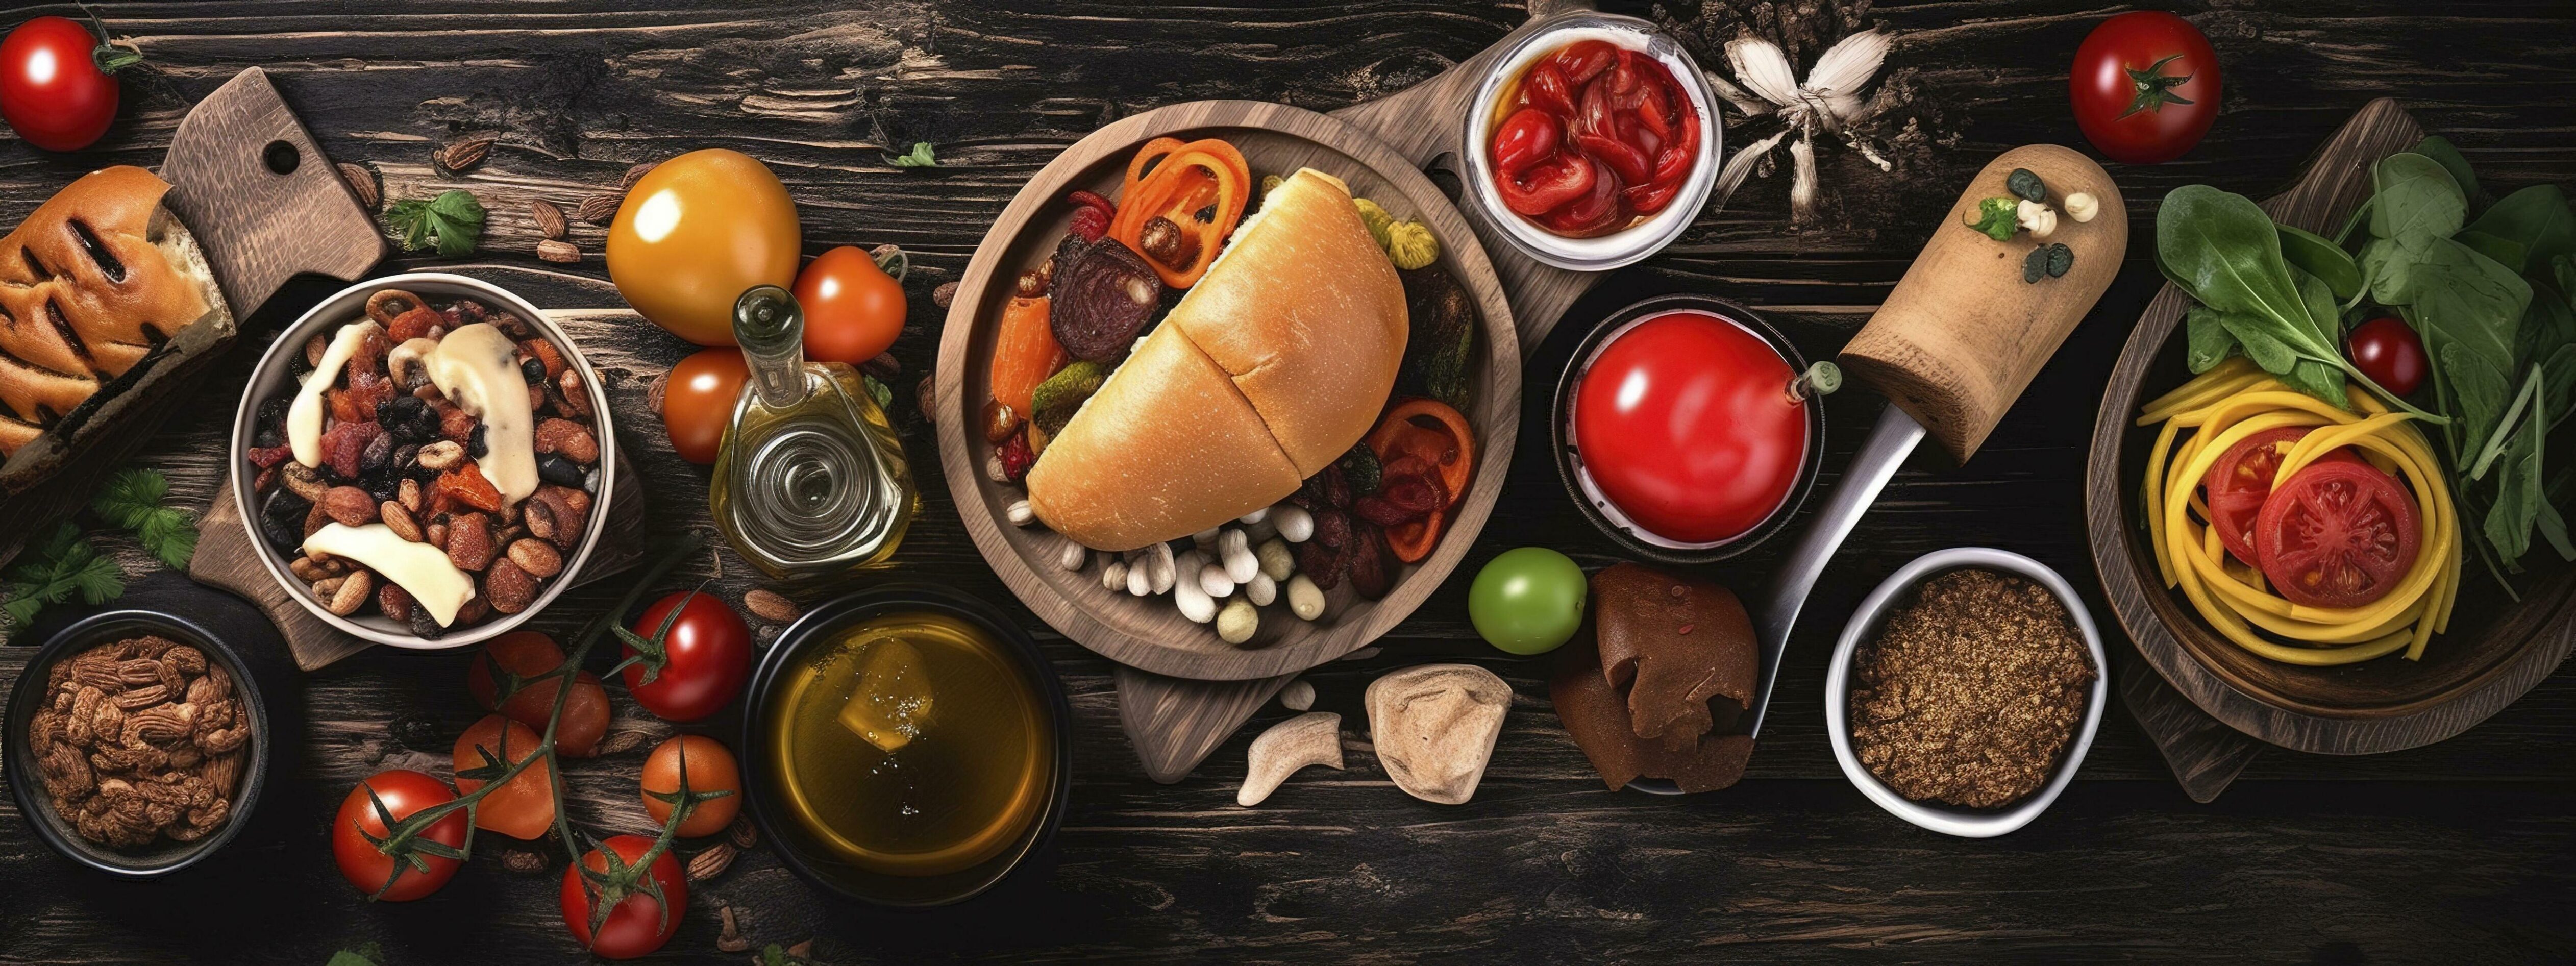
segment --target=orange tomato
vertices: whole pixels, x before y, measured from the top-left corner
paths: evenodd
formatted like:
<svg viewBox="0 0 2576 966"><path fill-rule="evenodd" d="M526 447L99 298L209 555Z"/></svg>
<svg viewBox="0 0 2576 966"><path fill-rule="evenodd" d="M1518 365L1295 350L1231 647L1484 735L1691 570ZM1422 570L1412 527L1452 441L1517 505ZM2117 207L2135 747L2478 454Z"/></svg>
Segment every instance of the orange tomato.
<svg viewBox="0 0 2576 966"><path fill-rule="evenodd" d="M686 153L657 165L629 190L608 232L606 266L621 295L645 318L686 340L705 346L733 345L732 308L746 289L765 284L789 287L796 278L802 236L793 202L776 176L758 160L732 150L710 149Z"/></svg>
<svg viewBox="0 0 2576 966"><path fill-rule="evenodd" d="M708 348L691 355L672 368L666 379L662 417L671 443L683 459L702 465L711 465L717 457L723 435L748 376L747 362L738 348Z"/></svg>
<svg viewBox="0 0 2576 966"><path fill-rule="evenodd" d="M542 761L525 769L504 785L483 797L473 810L475 827L530 841L544 835L555 819L552 763ZM489 780L464 777L469 770L488 767L496 761L508 766L535 755L541 739L535 730L500 714L486 715L460 735L451 751L459 794L472 794Z"/></svg>
<svg viewBox="0 0 2576 966"><path fill-rule="evenodd" d="M504 700L499 697L499 676L495 668L526 681L556 669L564 660L563 653L550 636L535 631L514 631L492 639L468 666L468 690L483 708L497 711L532 729L542 729L552 713L559 678L524 684ZM558 753L573 757L593 757L610 721L611 709L600 679L589 671L579 671L555 733Z"/></svg>
<svg viewBox="0 0 2576 966"><path fill-rule="evenodd" d="M902 333L908 304L900 283L881 269L867 252L849 245L831 249L806 266L798 276L793 291L805 317L803 348L807 360L842 362L855 366L887 351Z"/></svg>
<svg viewBox="0 0 2576 966"><path fill-rule="evenodd" d="M720 833L734 820L741 806L741 779L736 759L723 744L712 738L695 735L678 735L663 742L653 750L644 766L641 782L643 805L655 823L667 823L675 805L656 795L671 795L681 787L681 765L685 758L688 787L694 792L727 791L733 794L702 801L677 830L677 835L688 839Z"/></svg>

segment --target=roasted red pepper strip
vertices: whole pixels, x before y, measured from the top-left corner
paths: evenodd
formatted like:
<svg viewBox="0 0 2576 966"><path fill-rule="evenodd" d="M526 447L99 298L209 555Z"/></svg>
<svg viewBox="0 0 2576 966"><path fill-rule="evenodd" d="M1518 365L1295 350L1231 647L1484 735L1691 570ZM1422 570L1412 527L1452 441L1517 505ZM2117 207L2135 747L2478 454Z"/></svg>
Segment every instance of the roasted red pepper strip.
<svg viewBox="0 0 2576 966"><path fill-rule="evenodd" d="M1216 138L1175 145L1164 144L1174 139L1158 139L1145 145L1132 165L1107 236L1140 253L1166 285L1181 289L1193 285L1204 273L1242 217L1252 189L1248 164L1234 146ZM1142 238L1145 226L1159 215L1183 233L1181 265L1166 264L1149 254ZM1210 218L1201 220L1200 212L1208 211Z"/></svg>

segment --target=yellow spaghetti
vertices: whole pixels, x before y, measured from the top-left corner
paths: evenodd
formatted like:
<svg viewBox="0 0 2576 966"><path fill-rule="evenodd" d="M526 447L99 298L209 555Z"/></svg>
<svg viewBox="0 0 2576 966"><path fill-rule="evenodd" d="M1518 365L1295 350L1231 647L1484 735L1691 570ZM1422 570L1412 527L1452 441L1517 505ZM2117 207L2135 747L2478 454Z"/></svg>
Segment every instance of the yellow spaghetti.
<svg viewBox="0 0 2576 966"><path fill-rule="evenodd" d="M2289 388L2244 358L2235 356L2144 406L2136 425L2163 424L2149 457L2143 497L2154 554L2166 587L2179 589L2205 619L2228 639L2263 658L2318 667L2362 662L2402 650L2408 660L2420 659L2432 635L2446 630L2460 584L2462 548L2459 520L2432 449L2406 413L2390 411L2366 392L2347 386L2350 412ZM2197 488L2225 450L2250 436L2282 426L2315 427L2286 450L2274 479L2275 487L2324 454L2349 445L2372 465L2407 482L2418 505L2422 531L2417 559L2394 590L2376 601L2353 608L2320 608L2295 603L2269 590L2260 570L2238 562L2225 550Z"/></svg>

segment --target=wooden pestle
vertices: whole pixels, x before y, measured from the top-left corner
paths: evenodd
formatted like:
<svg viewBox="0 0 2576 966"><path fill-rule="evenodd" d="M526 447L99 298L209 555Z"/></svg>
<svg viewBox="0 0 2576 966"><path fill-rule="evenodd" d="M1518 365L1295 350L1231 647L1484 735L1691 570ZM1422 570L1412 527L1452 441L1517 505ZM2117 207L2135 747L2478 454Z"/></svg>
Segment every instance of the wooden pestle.
<svg viewBox="0 0 2576 966"><path fill-rule="evenodd" d="M2020 393L2102 295L2122 267L2129 231L2123 198L2106 171L2083 154L2061 146L2042 144L2018 147L1997 157L1971 182L1873 318L1842 350L1840 365L1909 414L1962 463L1971 456ZM1968 227L1984 198L2012 196L2005 182L2015 168L2027 168L2041 178L2058 216L2055 232L2043 242L2022 231L2002 242ZM2036 246L2064 243L2074 252L2073 268L2064 276L2023 282L2023 261ZM2065 210L2067 196L2080 192L2094 196L2099 212L2091 222L2077 223Z"/></svg>

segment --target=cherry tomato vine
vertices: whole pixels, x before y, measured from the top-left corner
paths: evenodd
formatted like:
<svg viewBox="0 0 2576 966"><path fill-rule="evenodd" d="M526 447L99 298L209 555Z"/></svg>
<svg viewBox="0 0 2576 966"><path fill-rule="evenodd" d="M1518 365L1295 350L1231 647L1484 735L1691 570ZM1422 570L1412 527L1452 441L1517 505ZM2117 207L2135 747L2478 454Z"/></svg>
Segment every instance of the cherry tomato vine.
<svg viewBox="0 0 2576 966"><path fill-rule="evenodd" d="M518 691L559 679L545 727L533 751L513 762L478 744L474 747L485 764L456 772L456 778L485 782L481 786L398 819L372 786L362 782L371 809L388 831L381 836L356 828L367 844L392 861L385 884L369 895L370 902L386 898L408 872L429 875L433 858L462 863L473 854L476 810L483 799L541 762L559 779L564 774L558 762L558 732L584 658L611 630L636 652L612 667L603 678L658 656L682 609L674 606L647 638L624 628L623 616L639 602L646 591L703 546L704 536L692 532L646 569L613 606L583 628L559 666L528 676L495 665L496 707ZM699 791L690 784L685 756L680 764L678 786L671 791L645 793L670 806L670 813L647 849L630 861L601 839L573 828L564 801L564 781L551 782L554 832L570 854L589 904L589 945L594 943L608 917L629 897L652 897L661 912L657 930L667 935L673 902L651 872L657 860L670 853L679 829L703 803L735 794L727 789ZM430 837L434 826L462 809L468 821L462 844L453 846ZM604 869L593 869L584 857L594 851L602 856Z"/></svg>

